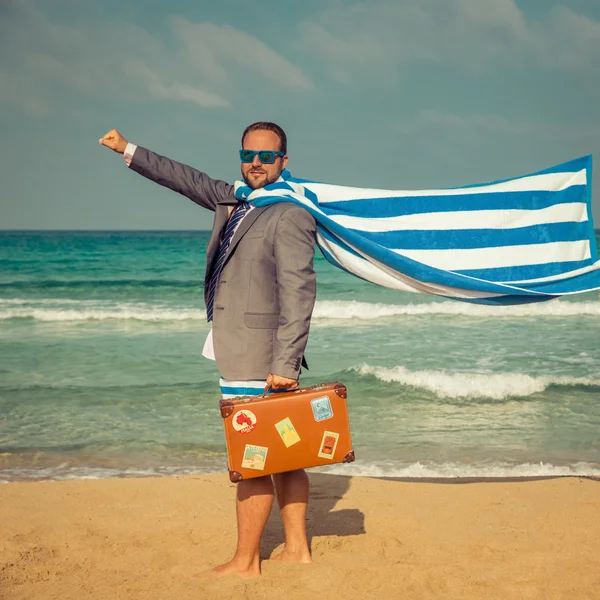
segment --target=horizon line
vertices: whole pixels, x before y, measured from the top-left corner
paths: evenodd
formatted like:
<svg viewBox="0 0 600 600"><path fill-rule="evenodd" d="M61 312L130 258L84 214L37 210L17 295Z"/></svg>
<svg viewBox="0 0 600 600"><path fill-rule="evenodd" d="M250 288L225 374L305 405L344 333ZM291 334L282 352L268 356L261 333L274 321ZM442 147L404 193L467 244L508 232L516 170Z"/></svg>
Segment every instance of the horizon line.
<svg viewBox="0 0 600 600"><path fill-rule="evenodd" d="M34 233L38 232L49 233L54 233L79 232L83 233L88 232L127 232L131 233L140 232L191 232L209 232L213 229L43 229L39 228L33 229L4 229L0 228L0 234L5 233Z"/></svg>
<svg viewBox="0 0 600 600"><path fill-rule="evenodd" d="M151 233L169 233L184 232L188 233L197 232L210 232L212 229L36 229L4 229L0 228L0 234L5 233L34 233L38 232L43 233L84 233L88 232L93 233L107 233L111 232L132 233L140 232ZM600 233L600 228L594 228L594 232Z"/></svg>

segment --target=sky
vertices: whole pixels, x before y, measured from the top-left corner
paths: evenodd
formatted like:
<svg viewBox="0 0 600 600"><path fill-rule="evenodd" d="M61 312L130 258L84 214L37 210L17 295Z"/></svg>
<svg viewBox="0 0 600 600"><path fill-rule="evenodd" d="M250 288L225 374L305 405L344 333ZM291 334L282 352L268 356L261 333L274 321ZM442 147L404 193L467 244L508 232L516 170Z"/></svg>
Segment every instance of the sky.
<svg viewBox="0 0 600 600"><path fill-rule="evenodd" d="M121 158L96 141L107 131L116 127L127 140L200 169L212 177L232 182L239 178L240 135L246 125L259 120L272 120L283 126L288 136L289 169L294 176L344 185L394 189L440 188L486 182L528 174L589 153L600 157L600 2L596 0L388 0L216 1L193 0L0 0L0 229L208 229L212 224L212 213L128 170ZM600 228L600 191L593 198L595 226Z"/></svg>

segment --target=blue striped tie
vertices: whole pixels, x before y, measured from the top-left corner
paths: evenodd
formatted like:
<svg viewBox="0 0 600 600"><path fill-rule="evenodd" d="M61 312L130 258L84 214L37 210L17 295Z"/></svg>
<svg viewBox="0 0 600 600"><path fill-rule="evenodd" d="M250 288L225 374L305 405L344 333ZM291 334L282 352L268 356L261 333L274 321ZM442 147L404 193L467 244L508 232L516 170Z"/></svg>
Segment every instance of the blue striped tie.
<svg viewBox="0 0 600 600"><path fill-rule="evenodd" d="M217 259L213 269L209 284L207 302L207 321L210 322L213 318L213 312L214 300L217 284L224 265L228 249L234 233L238 225L250 208L249 202L242 201L238 203L233 210L230 216L224 232L222 235Z"/></svg>

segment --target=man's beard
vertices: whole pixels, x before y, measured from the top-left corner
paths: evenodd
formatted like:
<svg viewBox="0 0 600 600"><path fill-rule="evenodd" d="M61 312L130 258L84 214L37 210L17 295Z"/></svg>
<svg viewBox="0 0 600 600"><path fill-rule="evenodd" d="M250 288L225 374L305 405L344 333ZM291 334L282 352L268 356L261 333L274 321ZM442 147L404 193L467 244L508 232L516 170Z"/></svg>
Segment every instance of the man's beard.
<svg viewBox="0 0 600 600"><path fill-rule="evenodd" d="M263 188L268 185L275 182L279 177L279 175L270 180L266 172L262 171L260 175L265 175L267 176L258 180L254 180L254 178L251 178L250 171L248 173L248 178L242 170L242 176L247 185L253 189L259 189Z"/></svg>

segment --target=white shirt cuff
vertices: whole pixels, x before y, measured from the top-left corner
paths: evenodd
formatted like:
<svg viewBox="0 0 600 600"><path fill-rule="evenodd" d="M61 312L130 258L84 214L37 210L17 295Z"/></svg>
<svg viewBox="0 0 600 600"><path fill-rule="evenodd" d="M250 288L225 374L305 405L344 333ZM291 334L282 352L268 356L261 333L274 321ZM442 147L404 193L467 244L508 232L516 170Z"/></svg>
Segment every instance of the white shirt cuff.
<svg viewBox="0 0 600 600"><path fill-rule="evenodd" d="M134 154L137 148L137 146L133 144L129 143L128 143L125 150L123 154L123 158L127 166L129 167L132 161L133 157Z"/></svg>

